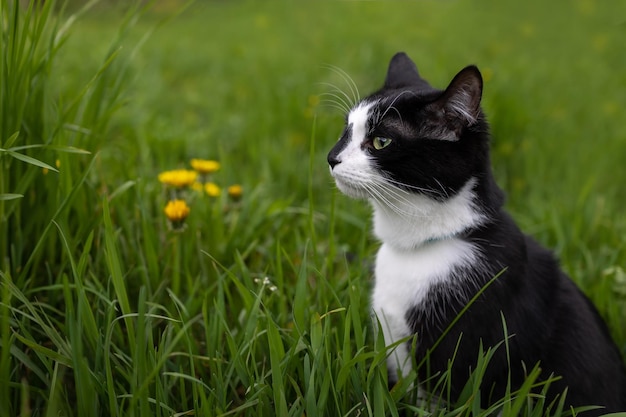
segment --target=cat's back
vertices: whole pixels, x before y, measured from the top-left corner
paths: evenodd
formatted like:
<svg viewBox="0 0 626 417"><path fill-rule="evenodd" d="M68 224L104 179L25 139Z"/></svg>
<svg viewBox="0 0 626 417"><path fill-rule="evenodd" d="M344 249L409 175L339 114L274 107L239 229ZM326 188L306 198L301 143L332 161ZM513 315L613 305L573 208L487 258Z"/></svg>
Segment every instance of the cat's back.
<svg viewBox="0 0 626 417"><path fill-rule="evenodd" d="M492 261L509 266L496 284L487 290L487 297L506 318L508 330L513 336L510 342L510 354L512 363L540 363L545 379L551 374L558 375L561 379L552 384L551 395L555 395L568 388L568 397L574 406L603 403L607 411L622 411L626 406L626 371L622 362L620 353L597 309L572 280L561 269L555 254L538 243L531 237L520 232L508 214L502 212L497 230L487 230L479 234L483 247L483 253ZM499 338L495 337L490 343L497 343Z"/></svg>
<svg viewBox="0 0 626 417"><path fill-rule="evenodd" d="M554 393L561 392L567 385L569 393L568 398L574 399L574 406L597 404L600 399L606 408L601 413L623 411L626 407L626 371L619 350L611 337L610 332L595 306L590 300L566 274L560 270L552 252L542 247L530 237L526 236L529 269L526 279L534 283L539 287L541 281L550 281L549 285L543 287L545 292L535 291L535 300L546 298L545 306L542 312L543 322L547 327L542 335L535 333L537 326L523 326L526 338L535 338L542 341L543 350L539 362L543 364L545 374L553 373L562 377L553 387ZM531 308L537 306L525 306Z"/></svg>

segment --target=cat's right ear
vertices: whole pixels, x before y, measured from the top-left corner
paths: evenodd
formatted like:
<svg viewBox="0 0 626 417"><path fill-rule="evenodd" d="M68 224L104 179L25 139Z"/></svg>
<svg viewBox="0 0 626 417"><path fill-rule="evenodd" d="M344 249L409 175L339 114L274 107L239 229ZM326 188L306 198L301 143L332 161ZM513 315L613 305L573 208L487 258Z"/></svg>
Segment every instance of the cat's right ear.
<svg viewBox="0 0 626 417"><path fill-rule="evenodd" d="M390 61L384 86L385 89L397 89L409 87L416 87L419 89L431 89L432 87L424 80L420 76L416 66L412 60L403 52L399 52L394 55Z"/></svg>
<svg viewBox="0 0 626 417"><path fill-rule="evenodd" d="M480 72L476 66L468 66L459 72L454 78L441 96L433 103L429 105L430 109L434 111L435 114L439 115L447 127L457 138L463 128L470 126L476 123L480 115L480 104L482 96L483 82Z"/></svg>
<svg viewBox="0 0 626 417"><path fill-rule="evenodd" d="M450 83L450 84L437 100L427 106L427 110L431 112L433 119L444 134L440 136L445 139L454 141L460 138L464 128L471 126L477 122L480 115L480 101L483 91L483 80L479 70L473 65L462 69Z"/></svg>

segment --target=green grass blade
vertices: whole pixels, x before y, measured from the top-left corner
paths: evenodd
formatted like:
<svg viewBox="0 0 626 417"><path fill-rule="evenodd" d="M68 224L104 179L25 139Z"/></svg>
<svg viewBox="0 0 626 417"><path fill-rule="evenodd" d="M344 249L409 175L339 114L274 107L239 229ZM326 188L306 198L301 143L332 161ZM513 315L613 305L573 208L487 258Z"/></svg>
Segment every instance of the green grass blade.
<svg viewBox="0 0 626 417"><path fill-rule="evenodd" d="M29 156L10 150L6 150L7 154L16 159L26 163L56 172L58 172L57 169L43 162Z"/></svg>
<svg viewBox="0 0 626 417"><path fill-rule="evenodd" d="M126 317L125 322L128 329L128 334L130 346L134 348L136 346L135 341L135 327L133 321L129 318L132 312L127 292L125 279L122 268L122 262L120 258L116 244L116 239L110 214L108 200L103 198L103 219L105 238L105 256L115 294L121 310L121 314Z"/></svg>
<svg viewBox="0 0 626 417"><path fill-rule="evenodd" d="M19 199L25 197L21 194L9 193L2 193L4 194L0 194L0 200L10 200Z"/></svg>
<svg viewBox="0 0 626 417"><path fill-rule="evenodd" d="M285 396L283 373L281 363L285 355L284 346L277 327L275 323L269 320L267 330L267 335L269 348L271 371L272 369L272 389L274 402L275 414L277 416L287 417L288 413L287 400Z"/></svg>

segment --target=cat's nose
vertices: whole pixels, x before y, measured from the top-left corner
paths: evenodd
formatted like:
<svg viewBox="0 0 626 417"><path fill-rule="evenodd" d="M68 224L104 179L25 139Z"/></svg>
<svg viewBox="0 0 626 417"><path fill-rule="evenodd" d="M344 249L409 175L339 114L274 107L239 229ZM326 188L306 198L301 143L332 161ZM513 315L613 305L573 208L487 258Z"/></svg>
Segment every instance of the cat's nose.
<svg viewBox="0 0 626 417"><path fill-rule="evenodd" d="M330 153L327 158L328 163L331 169L332 170L335 166L341 162L337 156L332 153Z"/></svg>

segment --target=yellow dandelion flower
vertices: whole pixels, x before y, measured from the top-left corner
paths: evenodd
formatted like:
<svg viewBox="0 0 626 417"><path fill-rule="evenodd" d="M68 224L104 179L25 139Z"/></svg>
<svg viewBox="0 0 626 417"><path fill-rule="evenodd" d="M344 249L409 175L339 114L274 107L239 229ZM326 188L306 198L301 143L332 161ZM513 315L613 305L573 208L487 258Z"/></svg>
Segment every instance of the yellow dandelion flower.
<svg viewBox="0 0 626 417"><path fill-rule="evenodd" d="M191 161L191 165L194 170L202 174L210 174L215 172L220 169L220 163L216 161L212 160L192 159Z"/></svg>
<svg viewBox="0 0 626 417"><path fill-rule="evenodd" d="M208 195L212 197L216 197L220 196L221 192L221 191L220 187L216 184L211 182L205 184L205 191Z"/></svg>
<svg viewBox="0 0 626 417"><path fill-rule="evenodd" d="M234 184L234 185L229 186L227 190L228 196L232 199L237 201L237 200L241 199L243 192L242 186L238 184Z"/></svg>
<svg viewBox="0 0 626 417"><path fill-rule="evenodd" d="M158 178L161 183L171 186L180 188L190 186L195 182L198 175L196 171L179 169L181 170L172 170L163 172L158 175Z"/></svg>
<svg viewBox="0 0 626 417"><path fill-rule="evenodd" d="M186 219L190 212L190 208L184 200L170 200L164 209L164 213L171 222L175 224L182 223Z"/></svg>

